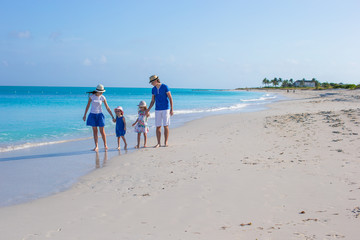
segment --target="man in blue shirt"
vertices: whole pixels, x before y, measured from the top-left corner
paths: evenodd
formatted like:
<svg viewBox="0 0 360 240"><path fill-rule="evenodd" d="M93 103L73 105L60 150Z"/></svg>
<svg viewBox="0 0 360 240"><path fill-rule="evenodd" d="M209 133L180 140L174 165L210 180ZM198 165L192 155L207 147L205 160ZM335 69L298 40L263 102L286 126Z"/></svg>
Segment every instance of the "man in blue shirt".
<svg viewBox="0 0 360 240"><path fill-rule="evenodd" d="M173 114L173 102L172 98L171 93L167 85L161 83L159 78L155 75L151 75L149 83L153 85L152 92L152 99L147 111L148 113L155 103L155 123L156 127L157 145L155 145L155 149L161 146L160 142L161 140L161 127L164 126L165 147L169 146L168 145L170 118Z"/></svg>

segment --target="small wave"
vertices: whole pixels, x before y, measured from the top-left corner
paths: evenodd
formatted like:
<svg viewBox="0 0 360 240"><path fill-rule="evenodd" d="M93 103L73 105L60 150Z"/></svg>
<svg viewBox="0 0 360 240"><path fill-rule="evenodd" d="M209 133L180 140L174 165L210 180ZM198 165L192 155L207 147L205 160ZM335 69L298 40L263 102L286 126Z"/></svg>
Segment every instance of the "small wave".
<svg viewBox="0 0 360 240"><path fill-rule="evenodd" d="M88 138L83 138L67 140L53 141L47 142L29 143L22 144L18 145L2 147L0 147L0 152L7 152L11 151L24 149L33 147L37 147L42 146L56 144L70 142L85 140L91 139L93 137L86 137Z"/></svg>
<svg viewBox="0 0 360 240"><path fill-rule="evenodd" d="M229 107L222 107L207 109L197 109L179 110L175 111L176 116L177 115L180 114L184 114L201 113L208 113L221 111L230 110L234 110L243 108L249 105L245 104L237 104Z"/></svg>
<svg viewBox="0 0 360 240"><path fill-rule="evenodd" d="M269 100L277 98L276 96L272 96L268 94L267 93L264 97L256 98L257 99L252 99L240 100L243 102L249 102L264 101Z"/></svg>

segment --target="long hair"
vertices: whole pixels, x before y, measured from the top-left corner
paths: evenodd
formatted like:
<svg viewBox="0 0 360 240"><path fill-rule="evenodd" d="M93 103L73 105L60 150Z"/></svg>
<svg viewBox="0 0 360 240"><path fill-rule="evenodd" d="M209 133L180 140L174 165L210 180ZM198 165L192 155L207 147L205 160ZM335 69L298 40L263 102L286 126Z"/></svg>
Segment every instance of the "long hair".
<svg viewBox="0 0 360 240"><path fill-rule="evenodd" d="M91 94L94 94L98 92L96 91L91 91L89 92L85 92L88 94L89 98Z"/></svg>

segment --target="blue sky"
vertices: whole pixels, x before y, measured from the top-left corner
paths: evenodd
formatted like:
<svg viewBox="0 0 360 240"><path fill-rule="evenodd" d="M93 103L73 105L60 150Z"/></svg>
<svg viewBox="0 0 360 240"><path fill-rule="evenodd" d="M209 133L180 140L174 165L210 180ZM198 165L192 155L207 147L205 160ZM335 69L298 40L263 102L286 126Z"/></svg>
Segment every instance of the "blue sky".
<svg viewBox="0 0 360 240"><path fill-rule="evenodd" d="M308 79L315 78L322 82L360 83L360 16L358 12L360 8L360 1L335 0L233 1L228 0L216 1L207 0L161 1L56 1L31 1L1 0L0 15L0 85L91 86L95 86L100 83L110 87L148 87L148 77L153 74L159 75L162 81L172 87L199 88L228 88L260 86L264 76L271 79L275 77L299 79Z"/></svg>

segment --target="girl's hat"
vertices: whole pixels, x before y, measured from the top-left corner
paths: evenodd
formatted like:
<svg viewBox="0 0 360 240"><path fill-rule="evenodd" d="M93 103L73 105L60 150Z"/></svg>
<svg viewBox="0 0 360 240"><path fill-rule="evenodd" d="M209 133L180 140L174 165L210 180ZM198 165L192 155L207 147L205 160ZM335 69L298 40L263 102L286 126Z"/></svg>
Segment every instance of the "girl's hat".
<svg viewBox="0 0 360 240"><path fill-rule="evenodd" d="M146 107L147 106L145 101L140 101L139 105L137 106L142 107Z"/></svg>
<svg viewBox="0 0 360 240"><path fill-rule="evenodd" d="M119 106L114 109L115 113L116 111L120 111L123 112L123 108L120 106Z"/></svg>
<svg viewBox="0 0 360 240"><path fill-rule="evenodd" d="M101 84L99 84L96 89L95 92L105 92L104 86Z"/></svg>

